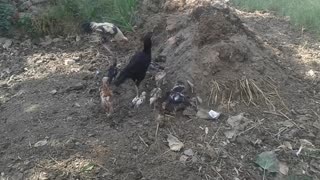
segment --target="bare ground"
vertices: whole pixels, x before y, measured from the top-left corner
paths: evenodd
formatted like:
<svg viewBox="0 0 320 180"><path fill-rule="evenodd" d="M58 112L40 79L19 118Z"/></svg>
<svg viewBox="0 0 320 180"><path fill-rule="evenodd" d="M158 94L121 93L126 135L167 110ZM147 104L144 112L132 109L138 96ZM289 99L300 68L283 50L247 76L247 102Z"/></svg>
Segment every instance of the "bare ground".
<svg viewBox="0 0 320 180"><path fill-rule="evenodd" d="M0 88L0 138L0 170L2 179L151 179L186 179L190 180L203 179L263 179L264 173L254 162L260 152L276 150L277 158L289 167L289 174L305 174L315 179L320 179L319 154L306 154L294 155L300 145L300 139L306 139L316 147L320 146L319 135L320 124L319 111L320 95L319 91L320 53L320 45L311 34L292 29L287 19L278 17L268 13L249 13L218 6L211 7L207 5L197 7L186 3L183 8L173 9L166 4L167 11L154 12L159 3L146 3L141 12L143 21L138 32L127 34L131 40L128 44L120 46L113 45L112 49L119 62L125 63L141 44L139 40L143 33L153 28L155 32L153 54L153 59L166 68L167 77L162 89L169 89L176 80L191 81L195 86L194 92L188 92L190 97L199 96L203 101L198 107L219 111L223 114L217 121L198 119L193 110L168 117L161 121L156 121L157 112L148 106L148 102L138 109L132 109L129 104L134 96L134 89L130 80L120 88L120 95L115 96L116 113L109 119L100 110L98 89L101 78L114 57L109 54L98 44L89 42L88 37L82 35L80 41L76 41L76 37L58 38L48 45L34 41L15 39L10 49L1 49L0 69L1 75ZM225 134L231 129L226 119L244 112L247 121L236 137L228 139ZM181 152L170 151L166 139L168 134L172 134L181 140L185 145ZM150 71L141 87L149 93L155 84L152 78L154 72ZM285 179L281 173L266 173L264 179ZM183 162L181 157L187 149L192 149L194 155ZM282 148L278 146L290 143L294 150ZM65 65L66 59L76 60L73 64ZM97 69L101 73L96 75Z"/></svg>

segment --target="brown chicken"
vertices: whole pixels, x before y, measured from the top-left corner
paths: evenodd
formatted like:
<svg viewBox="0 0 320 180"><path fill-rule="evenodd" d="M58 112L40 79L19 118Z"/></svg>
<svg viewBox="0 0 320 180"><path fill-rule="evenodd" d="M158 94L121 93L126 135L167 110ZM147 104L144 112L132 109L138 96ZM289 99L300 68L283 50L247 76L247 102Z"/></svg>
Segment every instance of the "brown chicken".
<svg viewBox="0 0 320 180"><path fill-rule="evenodd" d="M103 109L104 109L108 117L109 116L113 113L112 98L113 94L112 91L109 86L109 78L107 77L103 77L102 81L102 85L100 89L101 104Z"/></svg>

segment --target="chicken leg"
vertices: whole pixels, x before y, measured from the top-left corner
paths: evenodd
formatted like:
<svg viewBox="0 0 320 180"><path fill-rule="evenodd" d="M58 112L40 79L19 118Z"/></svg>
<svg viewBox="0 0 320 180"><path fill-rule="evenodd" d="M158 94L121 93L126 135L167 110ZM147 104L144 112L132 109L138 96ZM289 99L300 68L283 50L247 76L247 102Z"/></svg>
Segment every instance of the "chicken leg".
<svg viewBox="0 0 320 180"><path fill-rule="evenodd" d="M139 97L139 89L137 85L135 83L136 96L137 97Z"/></svg>

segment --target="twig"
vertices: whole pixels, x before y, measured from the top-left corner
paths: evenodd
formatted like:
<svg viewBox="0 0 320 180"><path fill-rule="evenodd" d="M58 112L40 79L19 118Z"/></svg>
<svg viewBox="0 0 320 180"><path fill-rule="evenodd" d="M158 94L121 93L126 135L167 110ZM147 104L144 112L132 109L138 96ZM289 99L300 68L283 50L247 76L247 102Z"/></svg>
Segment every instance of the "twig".
<svg viewBox="0 0 320 180"><path fill-rule="evenodd" d="M282 98L279 93L277 89L275 87L274 90L275 91L278 98L280 99L281 103L286 110L289 111L289 109L286 105L282 99Z"/></svg>
<svg viewBox="0 0 320 180"><path fill-rule="evenodd" d="M318 117L318 121L320 121L320 117L318 113L313 110L312 110L314 114Z"/></svg>
<svg viewBox="0 0 320 180"><path fill-rule="evenodd" d="M233 92L232 89L230 93L230 94L227 105L228 113L230 110L230 105Z"/></svg>
<svg viewBox="0 0 320 180"><path fill-rule="evenodd" d="M217 171L216 170L212 165L211 168L214 172L218 174L218 176L224 180L223 176Z"/></svg>
<svg viewBox="0 0 320 180"><path fill-rule="evenodd" d="M158 122L156 127L155 138L156 139L157 139L159 127L159 122Z"/></svg>
<svg viewBox="0 0 320 180"><path fill-rule="evenodd" d="M140 140L144 143L146 147L150 147L149 146L143 139L139 134L139 136Z"/></svg>
<svg viewBox="0 0 320 180"><path fill-rule="evenodd" d="M212 90L211 88L210 95L208 101L208 107L210 105L211 97L212 99L213 89L214 87L212 85Z"/></svg>
<svg viewBox="0 0 320 180"><path fill-rule="evenodd" d="M262 119L253 126L239 133L238 136L239 136L253 129L262 124L262 122L266 119Z"/></svg>
<svg viewBox="0 0 320 180"><path fill-rule="evenodd" d="M109 170L100 164L95 162L93 163L95 164L101 168L108 172L111 172Z"/></svg>
<svg viewBox="0 0 320 180"><path fill-rule="evenodd" d="M267 111L263 111L263 113L270 114L285 118L286 119L293 123L297 128L301 129L295 122L286 115L280 111L279 112L279 113Z"/></svg>
<svg viewBox="0 0 320 180"><path fill-rule="evenodd" d="M56 160L50 155L49 154L50 159L52 159L56 164L60 166L62 164L64 164L62 163L64 162L60 163Z"/></svg>
<svg viewBox="0 0 320 180"><path fill-rule="evenodd" d="M284 116L284 117L290 121L299 129L301 129L295 122L286 115L280 111L279 112L280 114Z"/></svg>
<svg viewBox="0 0 320 180"><path fill-rule="evenodd" d="M42 121L38 118L39 123L42 124Z"/></svg>
<svg viewBox="0 0 320 180"><path fill-rule="evenodd" d="M170 151L170 149L168 150L154 158L151 162L153 162L157 159L161 157Z"/></svg>
<svg viewBox="0 0 320 180"><path fill-rule="evenodd" d="M212 179L212 177L210 175L206 174L205 173L206 180L209 180L209 178Z"/></svg>
<svg viewBox="0 0 320 180"><path fill-rule="evenodd" d="M282 117L284 116L275 112L267 111L263 111L263 113L268 114L270 114Z"/></svg>
<svg viewBox="0 0 320 180"><path fill-rule="evenodd" d="M212 137L210 141L209 142L209 146L211 143L215 138L215 137L219 131L221 127L221 125L220 125L215 133Z"/></svg>

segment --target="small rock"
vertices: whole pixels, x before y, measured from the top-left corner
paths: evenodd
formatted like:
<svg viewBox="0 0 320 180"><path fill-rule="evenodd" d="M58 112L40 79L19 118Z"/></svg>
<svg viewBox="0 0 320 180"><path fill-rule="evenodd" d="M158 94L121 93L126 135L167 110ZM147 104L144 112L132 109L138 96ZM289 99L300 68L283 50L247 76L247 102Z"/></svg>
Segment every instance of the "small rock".
<svg viewBox="0 0 320 180"><path fill-rule="evenodd" d="M198 159L196 156L192 156L192 162L195 163L199 160Z"/></svg>
<svg viewBox="0 0 320 180"><path fill-rule="evenodd" d="M189 157L185 155L182 155L179 160L179 161L184 162L186 162Z"/></svg>
<svg viewBox="0 0 320 180"><path fill-rule="evenodd" d="M75 60L71 59L65 59L64 64L66 65L70 65L75 64Z"/></svg>
<svg viewBox="0 0 320 180"><path fill-rule="evenodd" d="M69 115L66 119L67 121L71 121L73 118L70 116Z"/></svg>
<svg viewBox="0 0 320 180"><path fill-rule="evenodd" d="M236 138L236 143L243 145L247 145L248 144L248 140L244 137L240 136Z"/></svg>
<svg viewBox="0 0 320 180"><path fill-rule="evenodd" d="M12 40L8 39L4 42L3 47L4 49L8 49L12 44L13 43Z"/></svg>
<svg viewBox="0 0 320 180"><path fill-rule="evenodd" d="M289 171L289 168L286 163L282 162L280 162L279 165L279 172L284 175L287 175Z"/></svg>
<svg viewBox="0 0 320 180"><path fill-rule="evenodd" d="M293 150L293 148L290 142L286 141L283 142L285 143L283 143L286 148L290 150Z"/></svg>
<svg viewBox="0 0 320 180"><path fill-rule="evenodd" d="M55 89L51 91L50 90L50 94L54 95L57 94L57 90Z"/></svg>
<svg viewBox="0 0 320 180"><path fill-rule="evenodd" d="M66 90L67 92L81 90L85 88L85 85L82 83L80 82L76 84L67 88Z"/></svg>
<svg viewBox="0 0 320 180"><path fill-rule="evenodd" d="M183 115L186 116L193 116L197 113L190 107L188 107L183 111Z"/></svg>
<svg viewBox="0 0 320 180"><path fill-rule="evenodd" d="M88 134L88 137L93 137L97 135L95 134L91 133L93 134Z"/></svg>
<svg viewBox="0 0 320 180"><path fill-rule="evenodd" d="M136 151L138 150L138 147L137 146L133 146L132 149Z"/></svg>
<svg viewBox="0 0 320 180"><path fill-rule="evenodd" d="M60 42L61 40L61 38L55 38L51 41L55 43L57 42Z"/></svg>
<svg viewBox="0 0 320 180"><path fill-rule="evenodd" d="M81 37L77 35L76 38L76 42L80 41L81 39Z"/></svg>
<svg viewBox="0 0 320 180"><path fill-rule="evenodd" d="M203 101L201 97L199 96L197 96L197 100L201 105Z"/></svg>
<svg viewBox="0 0 320 180"><path fill-rule="evenodd" d="M184 146L184 145L179 139L174 136L170 134L168 134L168 136L167 140L169 144L170 149L173 151L180 151Z"/></svg>
<svg viewBox="0 0 320 180"><path fill-rule="evenodd" d="M184 154L188 156L193 156L194 154L194 153L192 149L188 149L184 151Z"/></svg>
<svg viewBox="0 0 320 180"><path fill-rule="evenodd" d="M228 131L224 132L225 135L228 139L232 139L236 134L237 133L233 130Z"/></svg>
<svg viewBox="0 0 320 180"><path fill-rule="evenodd" d="M75 103L74 106L77 107L81 107L79 103Z"/></svg>
<svg viewBox="0 0 320 180"><path fill-rule="evenodd" d="M206 76L210 75L209 74L209 72L205 71L203 71L203 75Z"/></svg>
<svg viewBox="0 0 320 180"><path fill-rule="evenodd" d="M48 180L49 178L47 173L46 172L42 172L39 174L39 178L37 179L42 180Z"/></svg>
<svg viewBox="0 0 320 180"><path fill-rule="evenodd" d="M52 38L51 40L50 36L46 36L44 40L43 39L41 43L40 44L40 45L45 46L47 46L51 44L52 42Z"/></svg>
<svg viewBox="0 0 320 180"><path fill-rule="evenodd" d="M310 70L305 74L310 77L315 77L315 73L316 74L313 70Z"/></svg>
<svg viewBox="0 0 320 180"><path fill-rule="evenodd" d="M48 142L46 139L44 140L38 141L38 142L34 144L34 148L35 147L45 146Z"/></svg>

